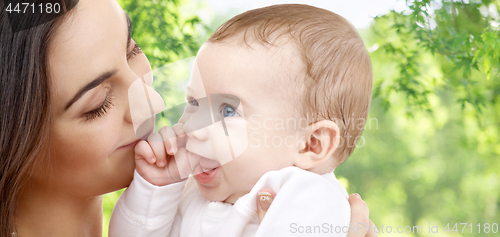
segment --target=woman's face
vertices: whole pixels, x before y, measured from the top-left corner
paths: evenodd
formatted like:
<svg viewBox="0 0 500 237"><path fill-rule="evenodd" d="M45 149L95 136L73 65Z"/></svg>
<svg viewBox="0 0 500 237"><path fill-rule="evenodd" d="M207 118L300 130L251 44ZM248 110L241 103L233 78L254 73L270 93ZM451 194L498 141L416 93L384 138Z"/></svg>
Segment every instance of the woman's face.
<svg viewBox="0 0 500 237"><path fill-rule="evenodd" d="M130 29L128 17L115 0L81 0L71 14L56 32L48 52L48 69L51 92L51 100L52 132L50 136L50 156L47 160L48 167L38 169L35 178L38 184L55 191L61 191L77 197L89 197L113 191L127 186L133 178L134 162L134 146L139 139L147 135L150 129L138 135L134 132L128 100L129 86L142 76L143 86L149 87L152 82L151 74L145 75L151 71L147 58L136 46L135 42L129 38ZM156 100L155 112L161 111L163 104L159 95L150 91L151 100Z"/></svg>

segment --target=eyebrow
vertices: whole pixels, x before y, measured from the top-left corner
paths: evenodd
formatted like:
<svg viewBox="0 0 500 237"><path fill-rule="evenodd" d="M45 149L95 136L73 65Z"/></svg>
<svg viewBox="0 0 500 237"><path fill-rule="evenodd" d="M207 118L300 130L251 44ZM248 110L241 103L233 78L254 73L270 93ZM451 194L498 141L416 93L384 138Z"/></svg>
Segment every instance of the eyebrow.
<svg viewBox="0 0 500 237"><path fill-rule="evenodd" d="M81 89L76 94L73 98L66 106L64 110L66 111L69 107L73 104L87 92L103 83L105 80L113 76L117 71L117 69L114 69L103 74L89 83ZM128 50L131 40L131 20L129 15L125 12L124 14L127 22L127 31L128 29L127 38L127 42L126 51Z"/></svg>
<svg viewBox="0 0 500 237"><path fill-rule="evenodd" d="M79 99L87 92L92 89L98 86L104 82L107 79L113 76L113 75L119 70L115 69L111 71L109 71L103 74L89 83L79 90L76 94L70 101L66 106L64 110L66 111L67 109Z"/></svg>
<svg viewBox="0 0 500 237"><path fill-rule="evenodd" d="M230 105L239 106L240 102L241 104L241 99L238 97L234 95L228 94L210 94L211 97L216 97L214 98L221 97L227 101L224 102L229 102ZM211 100L213 100L212 98Z"/></svg>

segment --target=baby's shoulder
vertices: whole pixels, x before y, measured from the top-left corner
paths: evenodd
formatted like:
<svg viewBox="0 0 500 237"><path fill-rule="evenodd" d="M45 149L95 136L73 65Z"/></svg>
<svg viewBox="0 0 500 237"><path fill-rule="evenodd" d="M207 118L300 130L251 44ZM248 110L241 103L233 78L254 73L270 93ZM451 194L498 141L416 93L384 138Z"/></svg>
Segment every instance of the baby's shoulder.
<svg viewBox="0 0 500 237"><path fill-rule="evenodd" d="M262 176L254 189L269 188L281 196L285 197L289 200L294 198L299 200L306 199L313 200L320 202L329 202L327 203L337 202L348 205L347 197L348 198L347 192L337 179L333 173L329 173L321 175L295 167L286 167L286 168L276 171L269 172Z"/></svg>
<svg viewBox="0 0 500 237"><path fill-rule="evenodd" d="M264 183L279 187L288 186L303 189L333 189L334 192L341 192L342 195L344 191L347 199L347 193L343 187L332 172L326 173L321 175L292 166L291 167L287 167L277 171L272 171L267 173L262 176L258 183Z"/></svg>
<svg viewBox="0 0 500 237"><path fill-rule="evenodd" d="M337 180L333 174L321 175L300 169L296 167L289 167L264 176L265 187L270 188L277 193L271 206L266 214L266 218L269 222L262 221L259 231L272 233L276 233L280 230L290 230L293 226L312 227L320 226L323 227L342 227L349 226L350 216L350 206L347 199L347 193Z"/></svg>

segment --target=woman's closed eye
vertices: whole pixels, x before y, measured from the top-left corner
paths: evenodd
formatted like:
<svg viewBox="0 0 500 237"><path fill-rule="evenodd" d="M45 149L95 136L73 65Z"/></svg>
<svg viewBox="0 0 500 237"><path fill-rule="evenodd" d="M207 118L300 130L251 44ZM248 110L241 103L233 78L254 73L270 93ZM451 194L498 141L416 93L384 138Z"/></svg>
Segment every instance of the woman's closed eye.
<svg viewBox="0 0 500 237"><path fill-rule="evenodd" d="M97 118L99 118L105 116L108 111L113 105L112 98L113 100L111 93L109 92L107 92L104 101L95 109L91 111L84 113L84 114L86 121L91 121Z"/></svg>

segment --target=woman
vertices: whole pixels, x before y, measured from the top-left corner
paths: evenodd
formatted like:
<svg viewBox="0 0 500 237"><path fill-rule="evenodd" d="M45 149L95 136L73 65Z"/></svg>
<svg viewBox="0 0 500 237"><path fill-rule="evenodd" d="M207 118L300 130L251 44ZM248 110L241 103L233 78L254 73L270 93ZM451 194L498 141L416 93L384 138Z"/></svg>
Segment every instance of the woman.
<svg viewBox="0 0 500 237"><path fill-rule="evenodd" d="M0 233L1 237L11 236L14 231L17 236L102 236L102 195L125 187L131 182L134 168L134 147L140 137L146 137L147 133L135 136L128 101L128 89L132 82L151 71L147 58L130 37L130 20L115 0L82 0L73 9L71 1L63 1L61 9L66 14L36 16L20 15L15 19L5 10L7 6L1 5L0 22L0 105ZM353 222L368 223L368 208L360 198L352 195L350 199L353 212ZM152 101L162 100L149 88ZM151 78L143 78L146 87L150 86ZM162 106L153 106L154 112L160 112ZM360 232L355 236L365 236Z"/></svg>

